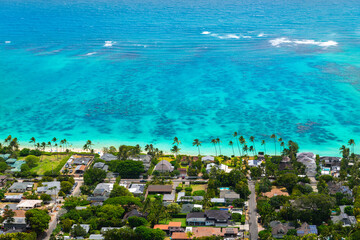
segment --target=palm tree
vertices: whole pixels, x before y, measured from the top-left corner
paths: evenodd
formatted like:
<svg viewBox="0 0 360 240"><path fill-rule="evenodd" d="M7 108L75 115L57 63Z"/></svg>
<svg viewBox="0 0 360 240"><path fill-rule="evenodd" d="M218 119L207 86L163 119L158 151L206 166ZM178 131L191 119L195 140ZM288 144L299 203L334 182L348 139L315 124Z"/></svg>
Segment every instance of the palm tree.
<svg viewBox="0 0 360 240"><path fill-rule="evenodd" d="M254 141L255 138L252 136L250 136L250 140L253 144L253 148L255 153L256 153L256 149Z"/></svg>
<svg viewBox="0 0 360 240"><path fill-rule="evenodd" d="M274 139L275 153L275 157L276 155L276 140L277 138L275 134L272 134L270 138Z"/></svg>
<svg viewBox="0 0 360 240"><path fill-rule="evenodd" d="M175 154L175 159L177 157L177 153L181 150L177 145L174 145L171 150L171 152Z"/></svg>
<svg viewBox="0 0 360 240"><path fill-rule="evenodd" d="M280 151L282 146L282 148L283 152L284 150L285 143L282 141L280 144Z"/></svg>
<svg viewBox="0 0 360 240"><path fill-rule="evenodd" d="M231 141L229 141L229 144L232 148L233 154L235 158L235 150L234 152L233 142Z"/></svg>
<svg viewBox="0 0 360 240"><path fill-rule="evenodd" d="M63 141L65 145L65 150L67 150L67 146L68 142L66 139L63 139Z"/></svg>
<svg viewBox="0 0 360 240"><path fill-rule="evenodd" d="M239 142L237 138L237 134L238 136L237 132L234 132L233 136L236 140L239 152L239 153L241 157L241 151Z"/></svg>
<svg viewBox="0 0 360 240"><path fill-rule="evenodd" d="M47 146L51 148L51 153L52 151L52 146L51 141L48 141L47 145L49 145Z"/></svg>
<svg viewBox="0 0 360 240"><path fill-rule="evenodd" d="M244 137L242 136L239 137L239 141L242 147L243 143L244 145L245 143L246 142Z"/></svg>
<svg viewBox="0 0 360 240"><path fill-rule="evenodd" d="M93 151L92 147L94 144L93 145L91 140L87 140L86 145L87 145L89 150L92 152Z"/></svg>
<svg viewBox="0 0 360 240"><path fill-rule="evenodd" d="M249 151L252 152L253 152L253 155L255 159L255 150L253 146L250 146Z"/></svg>
<svg viewBox="0 0 360 240"><path fill-rule="evenodd" d="M36 139L33 137L32 137L29 142L29 143L33 143L35 149L36 147Z"/></svg>
<svg viewBox="0 0 360 240"><path fill-rule="evenodd" d="M194 139L193 144L193 146L197 146L198 148L199 157L201 154L200 155L200 150L201 142L198 140L200 139Z"/></svg>
<svg viewBox="0 0 360 240"><path fill-rule="evenodd" d="M5 140L4 142L6 143L4 144L9 143L10 143L12 139L12 137L10 134Z"/></svg>
<svg viewBox="0 0 360 240"><path fill-rule="evenodd" d="M217 143L216 139L212 139L211 142L212 143L214 144L215 152L217 157L217 152L216 143Z"/></svg>
<svg viewBox="0 0 360 240"><path fill-rule="evenodd" d="M56 142L57 140L57 139L55 136L52 140L52 141L54 144L55 147L56 145L56 155L58 155L58 150L57 146L58 146Z"/></svg>
<svg viewBox="0 0 360 240"><path fill-rule="evenodd" d="M266 156L266 144L265 140L262 140L261 145L265 146L264 147L264 152Z"/></svg>
<svg viewBox="0 0 360 240"><path fill-rule="evenodd" d="M245 154L246 156L249 149L247 145L245 144L243 147L243 152L247 153Z"/></svg>
<svg viewBox="0 0 360 240"><path fill-rule="evenodd" d="M345 145L341 145L343 146L339 149L341 154L342 154L343 157L348 156L348 147L347 149Z"/></svg>
<svg viewBox="0 0 360 240"><path fill-rule="evenodd" d="M354 155L355 157L354 153L354 149L355 143L354 139L350 139L348 142L348 146L349 144L352 148L353 159L354 161Z"/></svg>
<svg viewBox="0 0 360 240"><path fill-rule="evenodd" d="M176 143L178 147L180 143L181 145L181 141L178 141L180 140L176 137L174 137L173 144L175 144Z"/></svg>
<svg viewBox="0 0 360 240"><path fill-rule="evenodd" d="M42 142L41 145L42 151L45 152L46 147L46 143L44 142ZM39 157L42 158L43 154Z"/></svg>
<svg viewBox="0 0 360 240"><path fill-rule="evenodd" d="M60 148L63 148L64 146L64 142L65 144L64 140L61 140L60 143ZM62 149L62 151L63 151L63 150Z"/></svg>
<svg viewBox="0 0 360 240"><path fill-rule="evenodd" d="M216 141L219 145L219 152L220 154L218 155L221 155L221 151L220 142L221 142L219 138L217 138Z"/></svg>

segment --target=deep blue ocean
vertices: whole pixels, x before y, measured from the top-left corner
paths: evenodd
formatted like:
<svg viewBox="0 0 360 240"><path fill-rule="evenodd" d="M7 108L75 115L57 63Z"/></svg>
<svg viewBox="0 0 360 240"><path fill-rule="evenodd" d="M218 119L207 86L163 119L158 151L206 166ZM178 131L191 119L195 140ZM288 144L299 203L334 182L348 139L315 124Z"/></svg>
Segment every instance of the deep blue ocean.
<svg viewBox="0 0 360 240"><path fill-rule="evenodd" d="M4 139L10 134L26 145L32 136L40 142L66 138L74 147L80 147L90 138L96 147L124 144L153 144L168 153L175 135L182 141L181 152L198 153L192 142L195 138L202 140L202 154L215 154L210 139L220 137L223 154L232 152L228 143L234 131L248 139L251 135L255 137L257 150L262 150L260 140L266 140L268 152L273 151L273 143L269 136L274 133L286 140L298 141L301 151L314 151L321 154L339 154L339 147L351 138L360 142L360 0L354 0L199 0L195 1L185 0L50 0L0 0L0 139Z"/></svg>

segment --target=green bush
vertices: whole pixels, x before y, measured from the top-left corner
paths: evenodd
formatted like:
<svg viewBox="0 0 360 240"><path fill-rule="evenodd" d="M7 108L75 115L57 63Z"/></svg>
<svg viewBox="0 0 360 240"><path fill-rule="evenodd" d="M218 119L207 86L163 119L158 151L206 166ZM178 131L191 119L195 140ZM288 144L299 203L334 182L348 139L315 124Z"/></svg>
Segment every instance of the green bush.
<svg viewBox="0 0 360 240"><path fill-rule="evenodd" d="M194 191L193 194L193 196L205 196L206 192L203 190L197 190L199 191Z"/></svg>
<svg viewBox="0 0 360 240"><path fill-rule="evenodd" d="M234 213L231 215L234 222L241 222L242 215L239 213Z"/></svg>
<svg viewBox="0 0 360 240"><path fill-rule="evenodd" d="M192 191L192 188L190 187L185 187L185 191Z"/></svg>
<svg viewBox="0 0 360 240"><path fill-rule="evenodd" d="M182 191L183 188L178 186L177 188L176 186L176 191L177 193L181 191Z"/></svg>

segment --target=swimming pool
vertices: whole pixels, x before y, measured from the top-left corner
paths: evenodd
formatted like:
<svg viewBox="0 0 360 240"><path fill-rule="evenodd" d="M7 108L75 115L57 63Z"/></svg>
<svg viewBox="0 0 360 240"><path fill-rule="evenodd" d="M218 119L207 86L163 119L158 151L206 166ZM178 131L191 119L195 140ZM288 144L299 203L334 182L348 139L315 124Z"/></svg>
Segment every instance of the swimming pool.
<svg viewBox="0 0 360 240"><path fill-rule="evenodd" d="M218 189L222 190L230 190L230 188L228 187L222 187Z"/></svg>

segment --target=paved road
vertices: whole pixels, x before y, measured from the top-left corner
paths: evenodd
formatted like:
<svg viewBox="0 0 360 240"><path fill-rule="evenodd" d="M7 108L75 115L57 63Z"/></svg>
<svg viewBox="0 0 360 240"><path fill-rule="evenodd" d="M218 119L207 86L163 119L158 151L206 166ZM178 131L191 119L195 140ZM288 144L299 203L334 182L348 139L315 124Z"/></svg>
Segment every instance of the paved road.
<svg viewBox="0 0 360 240"><path fill-rule="evenodd" d="M49 240L51 235L51 234L56 227L57 225L57 216L58 212L55 212L53 216L52 215L52 220L49 224L49 227L47 231L46 229L44 236L43 235L42 239L47 240Z"/></svg>
<svg viewBox="0 0 360 240"><path fill-rule="evenodd" d="M250 198L249 201L249 221L250 235L250 239L253 240L257 240L258 238L258 231L257 216L256 207L255 188L255 184L253 181L249 181L249 188L251 192Z"/></svg>
<svg viewBox="0 0 360 240"><path fill-rule="evenodd" d="M76 180L74 181L78 183L78 184L75 188L72 194L74 196L79 196L80 194L80 187L83 183L83 180Z"/></svg>

